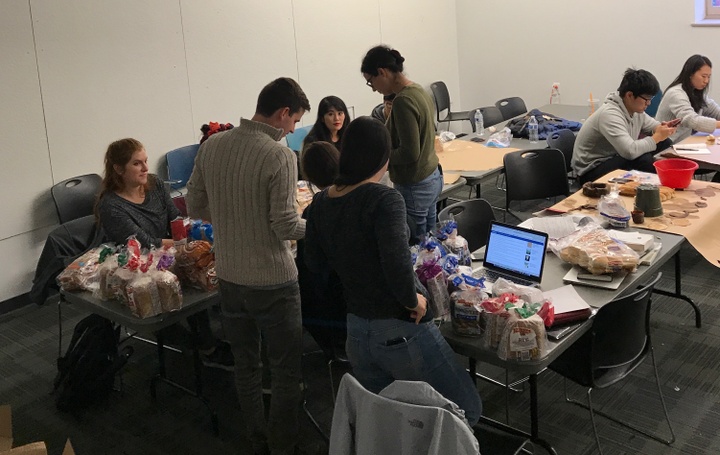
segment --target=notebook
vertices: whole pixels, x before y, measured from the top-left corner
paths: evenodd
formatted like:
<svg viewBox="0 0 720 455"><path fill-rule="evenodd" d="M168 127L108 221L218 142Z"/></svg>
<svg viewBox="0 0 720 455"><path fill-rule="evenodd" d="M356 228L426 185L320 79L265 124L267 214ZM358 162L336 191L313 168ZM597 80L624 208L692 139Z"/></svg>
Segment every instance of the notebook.
<svg viewBox="0 0 720 455"><path fill-rule="evenodd" d="M507 225L496 221L491 221L487 244L485 248L484 265L476 270L473 275L477 277L485 277L490 283L501 277L521 285L538 287L542 279L548 235L542 232L518 226Z"/></svg>

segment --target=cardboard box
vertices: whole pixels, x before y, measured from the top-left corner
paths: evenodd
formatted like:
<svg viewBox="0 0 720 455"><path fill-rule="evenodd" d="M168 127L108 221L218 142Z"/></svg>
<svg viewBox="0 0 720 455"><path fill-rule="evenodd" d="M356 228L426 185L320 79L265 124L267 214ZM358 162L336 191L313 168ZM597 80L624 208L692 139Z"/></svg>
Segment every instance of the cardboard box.
<svg viewBox="0 0 720 455"><path fill-rule="evenodd" d="M47 450L45 442L37 442L24 445L16 448L12 448L13 439L12 436L12 418L11 407L8 405L2 405L0 408L0 455L47 455ZM69 440L67 440L62 455L76 455Z"/></svg>

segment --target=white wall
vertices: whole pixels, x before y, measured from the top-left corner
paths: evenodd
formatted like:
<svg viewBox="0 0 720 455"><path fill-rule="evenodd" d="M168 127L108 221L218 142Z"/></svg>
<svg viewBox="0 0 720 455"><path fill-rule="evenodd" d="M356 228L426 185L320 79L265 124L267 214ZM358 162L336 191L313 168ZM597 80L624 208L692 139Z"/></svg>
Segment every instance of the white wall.
<svg viewBox="0 0 720 455"><path fill-rule="evenodd" d="M157 0L150 2L139 0L67 0L60 2L41 0L3 0L3 13L0 17L0 152L4 166L0 166L0 199L4 217L0 227L0 254L6 265L0 277L0 302L23 293L30 289L36 262L48 231L58 224L48 189L60 180L87 173L102 173L102 160L106 144L121 137L133 136L146 144L153 171L159 171L165 151L197 141L201 124L213 121L237 123L240 116L252 116L259 90L275 77L288 76L297 79L309 97L313 111L302 120L305 125L313 123L317 104L324 95L338 95L361 116L369 113L382 97L366 87L359 70L362 55L373 45L385 42L399 49L406 57L406 71L411 79L427 87L435 80L446 80L453 99L460 99L455 0L272 0L261 2L250 0Z"/></svg>
<svg viewBox="0 0 720 455"><path fill-rule="evenodd" d="M554 0L535 1L519 0L457 0L457 17L460 85L462 109L492 104L498 99L509 96L521 96L530 109L548 103L552 82L560 82L562 102L566 104L585 104L590 92L597 98L617 89L625 69L632 66L650 71L657 77L663 89L677 76L685 60L694 53L701 53L720 65L717 44L720 40L720 28L690 27L694 19L694 2L673 0L628 0L580 1ZM720 96L720 89L716 82L709 93L716 101Z"/></svg>

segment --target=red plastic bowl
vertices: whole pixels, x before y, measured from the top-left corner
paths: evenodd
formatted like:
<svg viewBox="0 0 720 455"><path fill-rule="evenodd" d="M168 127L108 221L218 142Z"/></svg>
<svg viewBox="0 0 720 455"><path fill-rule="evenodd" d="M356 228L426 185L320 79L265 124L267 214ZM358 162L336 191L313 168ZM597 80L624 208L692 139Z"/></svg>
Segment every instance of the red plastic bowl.
<svg viewBox="0 0 720 455"><path fill-rule="evenodd" d="M695 171L699 167L697 163L690 160L678 158L659 159L653 163L661 184L670 188L679 189L685 188L689 186Z"/></svg>

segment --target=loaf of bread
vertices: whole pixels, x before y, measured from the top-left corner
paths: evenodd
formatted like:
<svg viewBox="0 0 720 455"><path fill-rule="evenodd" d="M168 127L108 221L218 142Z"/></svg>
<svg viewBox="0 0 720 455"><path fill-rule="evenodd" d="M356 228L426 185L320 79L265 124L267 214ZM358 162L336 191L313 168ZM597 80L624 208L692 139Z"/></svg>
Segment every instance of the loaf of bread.
<svg viewBox="0 0 720 455"><path fill-rule="evenodd" d="M136 316L143 318L151 317L161 313L162 311L157 285L149 274L138 274L130 282L127 286L128 305L132 313Z"/></svg>
<svg viewBox="0 0 720 455"><path fill-rule="evenodd" d="M615 273L622 270L633 272L637 269L639 258L638 254L629 247L621 242L610 237L607 231L599 227L577 231L566 239L565 246L560 249L559 254L560 258L569 263L579 265L595 275Z"/></svg>
<svg viewBox="0 0 720 455"><path fill-rule="evenodd" d="M518 360L523 361L536 360L544 356L547 350L547 339L546 330L542 319L536 314L525 319L520 318L514 311L510 311L510 315L505 326L501 340L498 349L498 356L504 360Z"/></svg>
<svg viewBox="0 0 720 455"><path fill-rule="evenodd" d="M182 293L180 283L178 277L170 271L165 270L154 272L152 276L155 281L158 291L159 299L162 311L165 312L176 311L182 308Z"/></svg>

